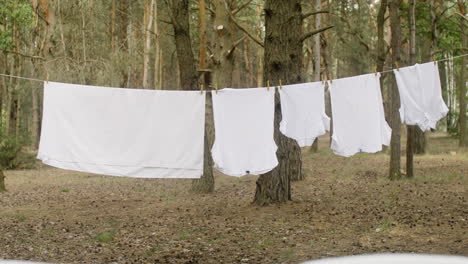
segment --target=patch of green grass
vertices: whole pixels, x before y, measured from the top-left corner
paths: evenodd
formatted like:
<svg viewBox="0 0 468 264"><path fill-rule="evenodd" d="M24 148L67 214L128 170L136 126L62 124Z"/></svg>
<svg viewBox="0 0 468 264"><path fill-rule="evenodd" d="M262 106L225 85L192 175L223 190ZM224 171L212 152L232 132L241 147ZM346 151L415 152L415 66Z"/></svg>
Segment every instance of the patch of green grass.
<svg viewBox="0 0 468 264"><path fill-rule="evenodd" d="M66 193L70 192L70 190L65 188L60 191Z"/></svg>
<svg viewBox="0 0 468 264"><path fill-rule="evenodd" d="M115 232L111 231L109 232L105 232L97 234L95 238L98 242L106 243L112 241L115 236Z"/></svg>
<svg viewBox="0 0 468 264"><path fill-rule="evenodd" d="M268 248L272 245L272 241L268 239L264 239L266 240L257 241L259 242L255 244L256 247L260 249L264 249Z"/></svg>
<svg viewBox="0 0 468 264"><path fill-rule="evenodd" d="M294 258L295 257L294 250L290 248L291 249L286 249L281 252L281 258L284 260L290 260Z"/></svg>
<svg viewBox="0 0 468 264"><path fill-rule="evenodd" d="M17 214L16 213L15 218L18 222L23 222L27 220L27 216L22 214Z"/></svg>
<svg viewBox="0 0 468 264"><path fill-rule="evenodd" d="M394 223L391 219L387 218L386 218L378 228L381 232L386 232L392 229L395 224Z"/></svg>
<svg viewBox="0 0 468 264"><path fill-rule="evenodd" d="M177 240L181 240L179 241L185 240L189 240L191 237L190 233L186 231L183 231L179 232Z"/></svg>
<svg viewBox="0 0 468 264"><path fill-rule="evenodd" d="M143 254L147 257L150 257L161 252L163 249L159 246L153 246Z"/></svg>

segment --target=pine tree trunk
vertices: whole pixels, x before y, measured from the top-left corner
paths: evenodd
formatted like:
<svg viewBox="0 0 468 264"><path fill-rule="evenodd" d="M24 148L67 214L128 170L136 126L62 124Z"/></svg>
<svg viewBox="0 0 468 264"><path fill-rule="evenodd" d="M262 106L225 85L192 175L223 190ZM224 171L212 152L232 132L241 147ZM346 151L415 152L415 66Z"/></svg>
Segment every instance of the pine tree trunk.
<svg viewBox="0 0 468 264"><path fill-rule="evenodd" d="M158 14L157 1L156 1L154 9L154 25L155 41L155 45L154 54L155 52L154 61L154 89L159 90L163 89L162 88L162 71L163 67L162 58L162 51L160 41L159 27L158 18Z"/></svg>
<svg viewBox="0 0 468 264"><path fill-rule="evenodd" d="M415 14L416 0L410 0L409 15L408 19L410 26L409 25L410 32L410 36L409 40L410 46L410 65L414 65L416 62L416 25ZM414 134L415 126L407 126L407 134L406 157L406 173L407 177L414 177L413 164L414 142Z"/></svg>
<svg viewBox="0 0 468 264"><path fill-rule="evenodd" d="M321 34L318 34L314 36L314 57L315 61L314 74L314 81L320 81L321 65L321 47L320 38ZM317 30L322 27L321 26L321 16L322 15L319 14L315 15L315 30ZM318 138L316 138L311 147L311 151L314 152L318 152ZM321 10L321 4L322 0L316 0L316 5L315 9L318 11Z"/></svg>
<svg viewBox="0 0 468 264"><path fill-rule="evenodd" d="M460 93L459 98L460 113L459 122L459 147L467 147L468 145L467 117L466 114L467 110L466 89L466 81L465 77L467 65L466 60L466 56L461 58L460 82L459 89ZM465 5L462 0L458 0L458 4L460 12L464 17L460 17L460 24L462 35L462 47L468 48L468 38L466 33L467 25L466 27L467 21L465 20L466 14L466 9Z"/></svg>
<svg viewBox="0 0 468 264"><path fill-rule="evenodd" d="M145 10L147 19L146 18L145 38L144 55L143 53L144 58L143 69L143 88L146 89L150 89L149 73L150 61L151 35L150 33L152 29L153 20L155 4L155 0L146 0L151 2L147 6L148 10Z"/></svg>
<svg viewBox="0 0 468 264"><path fill-rule="evenodd" d="M5 183L5 178L4 174L2 170L0 170L0 193L3 192L7 191L6 190Z"/></svg>
<svg viewBox="0 0 468 264"><path fill-rule="evenodd" d="M218 87L233 87L233 78L235 59L235 53L234 40L236 28L232 21L230 15L231 11L230 5L225 2L225 0L214 0L213 3L215 7L215 19L214 23L215 35L215 47L213 61L214 84Z"/></svg>
<svg viewBox="0 0 468 264"><path fill-rule="evenodd" d="M390 110L389 109L390 119L390 125L392 129L391 144L391 152L390 163L389 178L393 180L401 178L401 174L400 170L401 166L401 159L400 155L401 151L401 141L400 143L401 135L401 128L399 112L400 103L398 90L395 78L392 76L391 84L389 88ZM390 0L389 2L391 33L392 60L393 65L400 64L400 44L401 46L400 38L401 34L400 13L400 0Z"/></svg>
<svg viewBox="0 0 468 264"><path fill-rule="evenodd" d="M384 33L385 19L385 15L388 8L388 4L387 0L381 0L380 6L377 17L377 61L376 63L378 72L382 72L384 69L386 58L387 57L386 52ZM384 77L387 75L383 75L380 79L380 83L382 91L382 95L385 95L384 88ZM386 120L389 120L388 107L384 107ZM384 105L387 106L386 100L383 97Z"/></svg>
<svg viewBox="0 0 468 264"><path fill-rule="evenodd" d="M265 51L264 76L265 80L269 80L272 85L277 85L281 79L284 84L291 84L303 82L302 75L303 60L302 45L302 17L301 0L295 0L285 1L281 0L266 0L265 7ZM281 111L278 92L276 93L275 101L274 136L278 148L277 155L279 163L277 167L268 173L259 176L256 185L256 191L254 199L254 203L258 205L266 205L274 203L284 203L291 199L291 194L290 179L297 180L303 178L302 169L301 153L299 147L295 141L286 137L279 132L279 123L281 119Z"/></svg>
<svg viewBox="0 0 468 264"><path fill-rule="evenodd" d="M171 7L175 37L176 48L180 75L180 88L183 90L199 90L198 77L195 65L195 61L191 45L189 21L189 9L188 0L173 0ZM214 182L212 166L212 160L208 138L207 124L205 127L204 152L204 172L201 179L195 179L192 185L192 190L196 192L212 192L214 189Z"/></svg>
<svg viewBox="0 0 468 264"><path fill-rule="evenodd" d="M263 62L264 54L264 50L263 48L259 48L257 47L258 52L257 55L258 62L257 67L257 87L262 87L263 85L263 77L264 69ZM263 26L260 19L258 20L257 29L258 39L262 39L262 36ZM258 5L256 11L257 17L261 17L262 13L262 9L261 9L260 5Z"/></svg>
<svg viewBox="0 0 468 264"><path fill-rule="evenodd" d="M420 126L415 126L414 129L414 153L417 154L421 155L426 153L427 140L426 139L426 133L422 131L419 127Z"/></svg>

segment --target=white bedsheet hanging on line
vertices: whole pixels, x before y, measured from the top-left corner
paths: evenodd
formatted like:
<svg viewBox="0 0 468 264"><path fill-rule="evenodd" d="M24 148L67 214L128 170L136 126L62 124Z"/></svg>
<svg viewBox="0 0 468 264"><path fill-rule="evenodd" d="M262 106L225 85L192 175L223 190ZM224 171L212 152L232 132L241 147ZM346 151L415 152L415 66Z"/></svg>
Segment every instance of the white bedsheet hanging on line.
<svg viewBox="0 0 468 264"><path fill-rule="evenodd" d="M448 109L442 97L439 73L437 64L433 62L423 64L417 64L413 66L401 68L394 71L398 86L401 104L400 111L400 115L402 122L408 125L418 125L423 132L431 129L435 129L438 121L447 115Z"/></svg>
<svg viewBox="0 0 468 264"><path fill-rule="evenodd" d="M44 84L44 101L42 125L38 157L43 163L59 168L108 175L142 178L200 178L203 172L205 101L205 94L201 95L199 91L170 91L110 88L49 82Z"/></svg>
<svg viewBox="0 0 468 264"><path fill-rule="evenodd" d="M381 74L367 74L358 76L329 81L333 121L333 130L331 147L335 154L348 157L360 152L374 153L382 150L382 145L389 145L391 137L391 129L385 119L379 79Z"/></svg>
<svg viewBox="0 0 468 264"><path fill-rule="evenodd" d="M317 137L326 133L330 128L330 119L325 112L325 96L324 91L325 85L321 82L288 85L284 85L279 91L281 101L282 119L280 125L280 131L286 136L296 140L300 147L311 146Z"/></svg>
<svg viewBox="0 0 468 264"><path fill-rule="evenodd" d="M232 176L242 176L248 174L262 174L270 171L278 165L278 161L276 155L277 148L274 138L274 103L275 89L257 88L252 88L248 89L224 89L212 93L215 131L215 140L212 150L212 155L216 168L225 174Z"/></svg>

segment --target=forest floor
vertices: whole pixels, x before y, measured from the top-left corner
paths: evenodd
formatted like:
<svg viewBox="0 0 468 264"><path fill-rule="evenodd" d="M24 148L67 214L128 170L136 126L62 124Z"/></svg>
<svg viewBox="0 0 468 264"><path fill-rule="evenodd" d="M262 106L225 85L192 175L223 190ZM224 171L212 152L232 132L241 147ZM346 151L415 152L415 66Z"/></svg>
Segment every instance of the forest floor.
<svg viewBox="0 0 468 264"><path fill-rule="evenodd" d="M468 153L459 151L455 140L442 134L431 134L429 141L429 154L415 157L415 179L387 180L389 157L385 154L359 154L350 158L336 157L327 146L329 137L321 137L319 153L311 153L309 149L302 150L306 180L292 184L293 201L280 206L258 207L251 204L254 195L256 176L237 178L216 174L216 188L214 194L202 195L190 193L191 180L160 180L107 177L61 170L43 166L36 170L6 171L8 192L0 194L0 259L17 259L64 263L291 263L326 257L382 252L407 252L468 255Z"/></svg>

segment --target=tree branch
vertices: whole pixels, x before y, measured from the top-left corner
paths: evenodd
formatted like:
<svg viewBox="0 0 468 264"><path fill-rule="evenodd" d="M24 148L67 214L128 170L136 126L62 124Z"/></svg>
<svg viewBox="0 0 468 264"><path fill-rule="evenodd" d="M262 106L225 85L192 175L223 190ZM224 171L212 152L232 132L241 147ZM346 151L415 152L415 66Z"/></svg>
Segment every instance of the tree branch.
<svg viewBox="0 0 468 264"><path fill-rule="evenodd" d="M239 12L249 5L253 0L248 0L248 1L244 3L244 4L232 11L232 15L234 16Z"/></svg>
<svg viewBox="0 0 468 264"><path fill-rule="evenodd" d="M14 51L2 49L0 49L2 51L8 53L10 53L22 56L23 57L25 57L35 59L45 60L45 58L38 56L29 55Z"/></svg>
<svg viewBox="0 0 468 264"><path fill-rule="evenodd" d="M329 13L329 10L319 10L321 11L317 11L306 13L302 15L302 19L305 19L313 15L321 14L322 13Z"/></svg>
<svg viewBox="0 0 468 264"><path fill-rule="evenodd" d="M235 41L229 51L229 55L233 53L233 52L239 44L243 42L247 37L247 35L243 35L245 36L242 36L239 40Z"/></svg>
<svg viewBox="0 0 468 264"><path fill-rule="evenodd" d="M254 36L246 29L241 25L240 25L234 17L235 16L231 15L231 18L234 24L242 31L251 39L256 43L262 47L263 49L264 47L264 45L261 40L258 39Z"/></svg>
<svg viewBox="0 0 468 264"><path fill-rule="evenodd" d="M301 42L302 42L311 37L315 35L325 31L334 27L335 26L329 26L324 28L323 28L304 34L301 38Z"/></svg>

